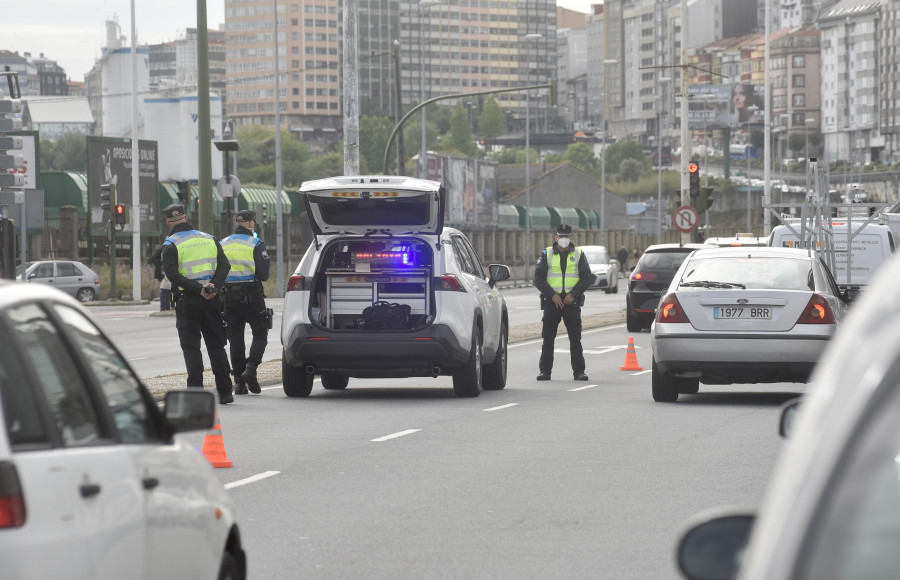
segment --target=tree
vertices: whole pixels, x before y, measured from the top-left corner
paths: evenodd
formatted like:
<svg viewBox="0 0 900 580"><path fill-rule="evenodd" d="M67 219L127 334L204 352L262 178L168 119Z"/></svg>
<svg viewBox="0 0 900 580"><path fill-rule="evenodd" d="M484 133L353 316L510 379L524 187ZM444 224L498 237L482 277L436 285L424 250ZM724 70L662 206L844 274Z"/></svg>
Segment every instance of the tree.
<svg viewBox="0 0 900 580"><path fill-rule="evenodd" d="M561 159L591 174L598 175L599 166L599 160L594 154L591 148L588 144L581 142L569 144Z"/></svg>
<svg viewBox="0 0 900 580"><path fill-rule="evenodd" d="M375 173L388 173L388 168L383 167L385 147L394 125L388 117L380 115L365 115L360 120L359 130L360 134L360 157L365 159L368 167ZM388 158L388 167L395 167L397 142L395 138L391 153Z"/></svg>
<svg viewBox="0 0 900 580"><path fill-rule="evenodd" d="M466 156L474 156L478 151L475 146L471 130L470 120L466 108L460 103L456 107L451 117L449 133L439 140L439 145L443 151L454 152Z"/></svg>
<svg viewBox="0 0 900 580"><path fill-rule="evenodd" d="M403 130L406 159L407 165L413 156L418 155L421 151L421 114L416 112L404 125ZM438 139L438 129L429 116L426 120L426 138L427 148L433 150L434 146Z"/></svg>
<svg viewBox="0 0 900 580"><path fill-rule="evenodd" d="M243 183L255 183L274 186L276 181L276 151L275 144L276 138L274 129L257 126L239 127L236 137L242 146L239 152L239 177ZM311 156L308 147L299 141L289 132L282 130L281 148L282 168L282 186L288 188L297 187L308 178L305 166Z"/></svg>
<svg viewBox="0 0 900 580"><path fill-rule="evenodd" d="M633 159L639 162L642 166L649 170L651 167L651 161L645 154L639 143L631 139L626 141L619 141L606 147L605 153L606 157L605 166L606 171L614 173L618 171L623 160L628 159Z"/></svg>
<svg viewBox="0 0 900 580"><path fill-rule="evenodd" d="M506 122L505 115L502 110L493 97L489 97L485 103L482 112L478 117L477 121L478 133L483 138L494 138L506 133Z"/></svg>
<svg viewBox="0 0 900 580"><path fill-rule="evenodd" d="M621 161L618 171L618 176L621 181L632 182L637 182L644 173L644 166L640 161L630 158L628 158Z"/></svg>
<svg viewBox="0 0 900 580"><path fill-rule="evenodd" d="M344 162L343 155L337 152L333 152L313 158L306 163L307 180L326 178L344 174Z"/></svg>
<svg viewBox="0 0 900 580"><path fill-rule="evenodd" d="M86 139L84 135L70 134L55 140L39 139L41 170L46 171L63 171L86 172Z"/></svg>

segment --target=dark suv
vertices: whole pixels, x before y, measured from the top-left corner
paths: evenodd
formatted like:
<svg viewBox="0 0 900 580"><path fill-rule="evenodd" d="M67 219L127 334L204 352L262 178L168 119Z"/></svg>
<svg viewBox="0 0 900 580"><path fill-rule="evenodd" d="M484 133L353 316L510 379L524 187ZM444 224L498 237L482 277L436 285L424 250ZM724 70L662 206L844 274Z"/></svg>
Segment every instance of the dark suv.
<svg viewBox="0 0 900 580"><path fill-rule="evenodd" d="M631 274L626 295L626 319L627 331L638 332L651 326L661 293L667 289L676 272L686 257L695 250L709 247L702 244L661 244L649 246L640 257Z"/></svg>

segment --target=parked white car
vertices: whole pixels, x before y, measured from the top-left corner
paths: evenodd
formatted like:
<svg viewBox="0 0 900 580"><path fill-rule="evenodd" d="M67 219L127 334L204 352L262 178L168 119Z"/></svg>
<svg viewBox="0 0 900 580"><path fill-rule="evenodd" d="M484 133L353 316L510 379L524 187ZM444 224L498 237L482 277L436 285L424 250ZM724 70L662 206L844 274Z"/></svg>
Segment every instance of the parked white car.
<svg viewBox="0 0 900 580"><path fill-rule="evenodd" d="M59 289L75 297L82 302L89 302L95 299L100 290L100 280L98 274L81 262L68 260L49 260L47 261L30 262L18 267L16 273L16 278L24 282L46 284Z"/></svg>
<svg viewBox="0 0 900 580"><path fill-rule="evenodd" d="M593 285L588 289L601 289L608 293L618 293L619 287L619 276L618 261L611 258L605 246L579 246L583 252L595 277Z"/></svg>
<svg viewBox="0 0 900 580"><path fill-rule="evenodd" d="M300 189L315 238L289 280L285 299L281 335L283 347L283 390L290 397L309 397L315 375L320 374L325 389L345 389L351 377L402 377L451 375L456 396L477 397L483 389L503 389L507 377L508 317L506 303L496 284L511 277L508 266L493 263L486 272L477 253L461 231L443 226L445 196L441 183L400 176L334 177L305 183Z"/></svg>
<svg viewBox="0 0 900 580"><path fill-rule="evenodd" d="M168 392L162 412L117 349L73 298L43 285L28 286L0 281L0 412L0 576L7 579L62 578L69 580L100 580L243 579L246 575L246 560L231 501L206 457L174 437L177 432L211 429L217 417L214 395L200 390Z"/></svg>

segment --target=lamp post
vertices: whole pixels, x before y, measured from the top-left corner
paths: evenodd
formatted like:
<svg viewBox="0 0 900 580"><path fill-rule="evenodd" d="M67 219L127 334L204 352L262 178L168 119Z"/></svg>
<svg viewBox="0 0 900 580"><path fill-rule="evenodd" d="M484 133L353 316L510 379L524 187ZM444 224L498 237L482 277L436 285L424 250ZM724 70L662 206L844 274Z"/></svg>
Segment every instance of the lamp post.
<svg viewBox="0 0 900 580"><path fill-rule="evenodd" d="M530 176L530 92L526 90L526 119L525 138L526 160L525 174L526 202L525 231L525 254L524 261L525 277L526 284L530 281L529 270L531 246L531 215L530 192L531 187ZM524 41L536 41L542 39L542 35L538 33L529 33L524 36Z"/></svg>
<svg viewBox="0 0 900 580"><path fill-rule="evenodd" d="M605 183L605 154L607 134L607 117L608 95L606 68L609 65L615 65L618 61L614 59L606 59L601 62L603 66L604 78L603 105L601 127L601 134L602 138L601 149L601 172L600 223L600 240L602 245L606 245L605 234L605 198L606 194Z"/></svg>
<svg viewBox="0 0 900 580"><path fill-rule="evenodd" d="M423 39L423 33L424 25L423 16L426 9L440 4L441 0L419 0L418 4L419 10L419 32L420 56L420 101L425 103L425 69L424 65L425 53L425 47ZM423 107L421 113L421 148L419 164L419 178L427 178L427 157L426 108Z"/></svg>
<svg viewBox="0 0 900 580"><path fill-rule="evenodd" d="M789 127L790 113L779 114L779 147L780 157L779 161L780 169L780 173L781 189L779 197L779 202L783 202L783 196L785 180L785 134Z"/></svg>
<svg viewBox="0 0 900 580"><path fill-rule="evenodd" d="M808 167L810 157L809 154L809 139L808 141L809 127L816 120L812 118L808 118L804 120L805 130L805 134L806 142L805 149L806 163Z"/></svg>
<svg viewBox="0 0 900 580"><path fill-rule="evenodd" d="M657 244L661 243L662 231L662 159L661 155L662 143L662 130L661 126L664 115L663 109L665 105L665 84L673 80L669 77L663 77L658 79L658 83L663 89L659 108L657 112L657 156L658 178L657 213Z"/></svg>
<svg viewBox="0 0 900 580"><path fill-rule="evenodd" d="M751 157L750 153L751 149L751 140L750 125L756 111L760 108L755 104L749 106L747 109L749 113L747 121L747 144L746 148L747 162L747 174L746 178L747 186L746 198L747 222L747 232L752 232L751 193L750 171L751 169Z"/></svg>

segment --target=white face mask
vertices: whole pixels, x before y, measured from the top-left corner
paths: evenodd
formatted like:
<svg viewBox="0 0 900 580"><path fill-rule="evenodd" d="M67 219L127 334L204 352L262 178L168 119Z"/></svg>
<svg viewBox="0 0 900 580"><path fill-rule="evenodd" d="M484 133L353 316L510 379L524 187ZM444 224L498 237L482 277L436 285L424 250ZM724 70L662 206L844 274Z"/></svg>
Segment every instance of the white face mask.
<svg viewBox="0 0 900 580"><path fill-rule="evenodd" d="M557 245L562 249L566 249L569 245L571 240L567 237L560 237L557 242Z"/></svg>

